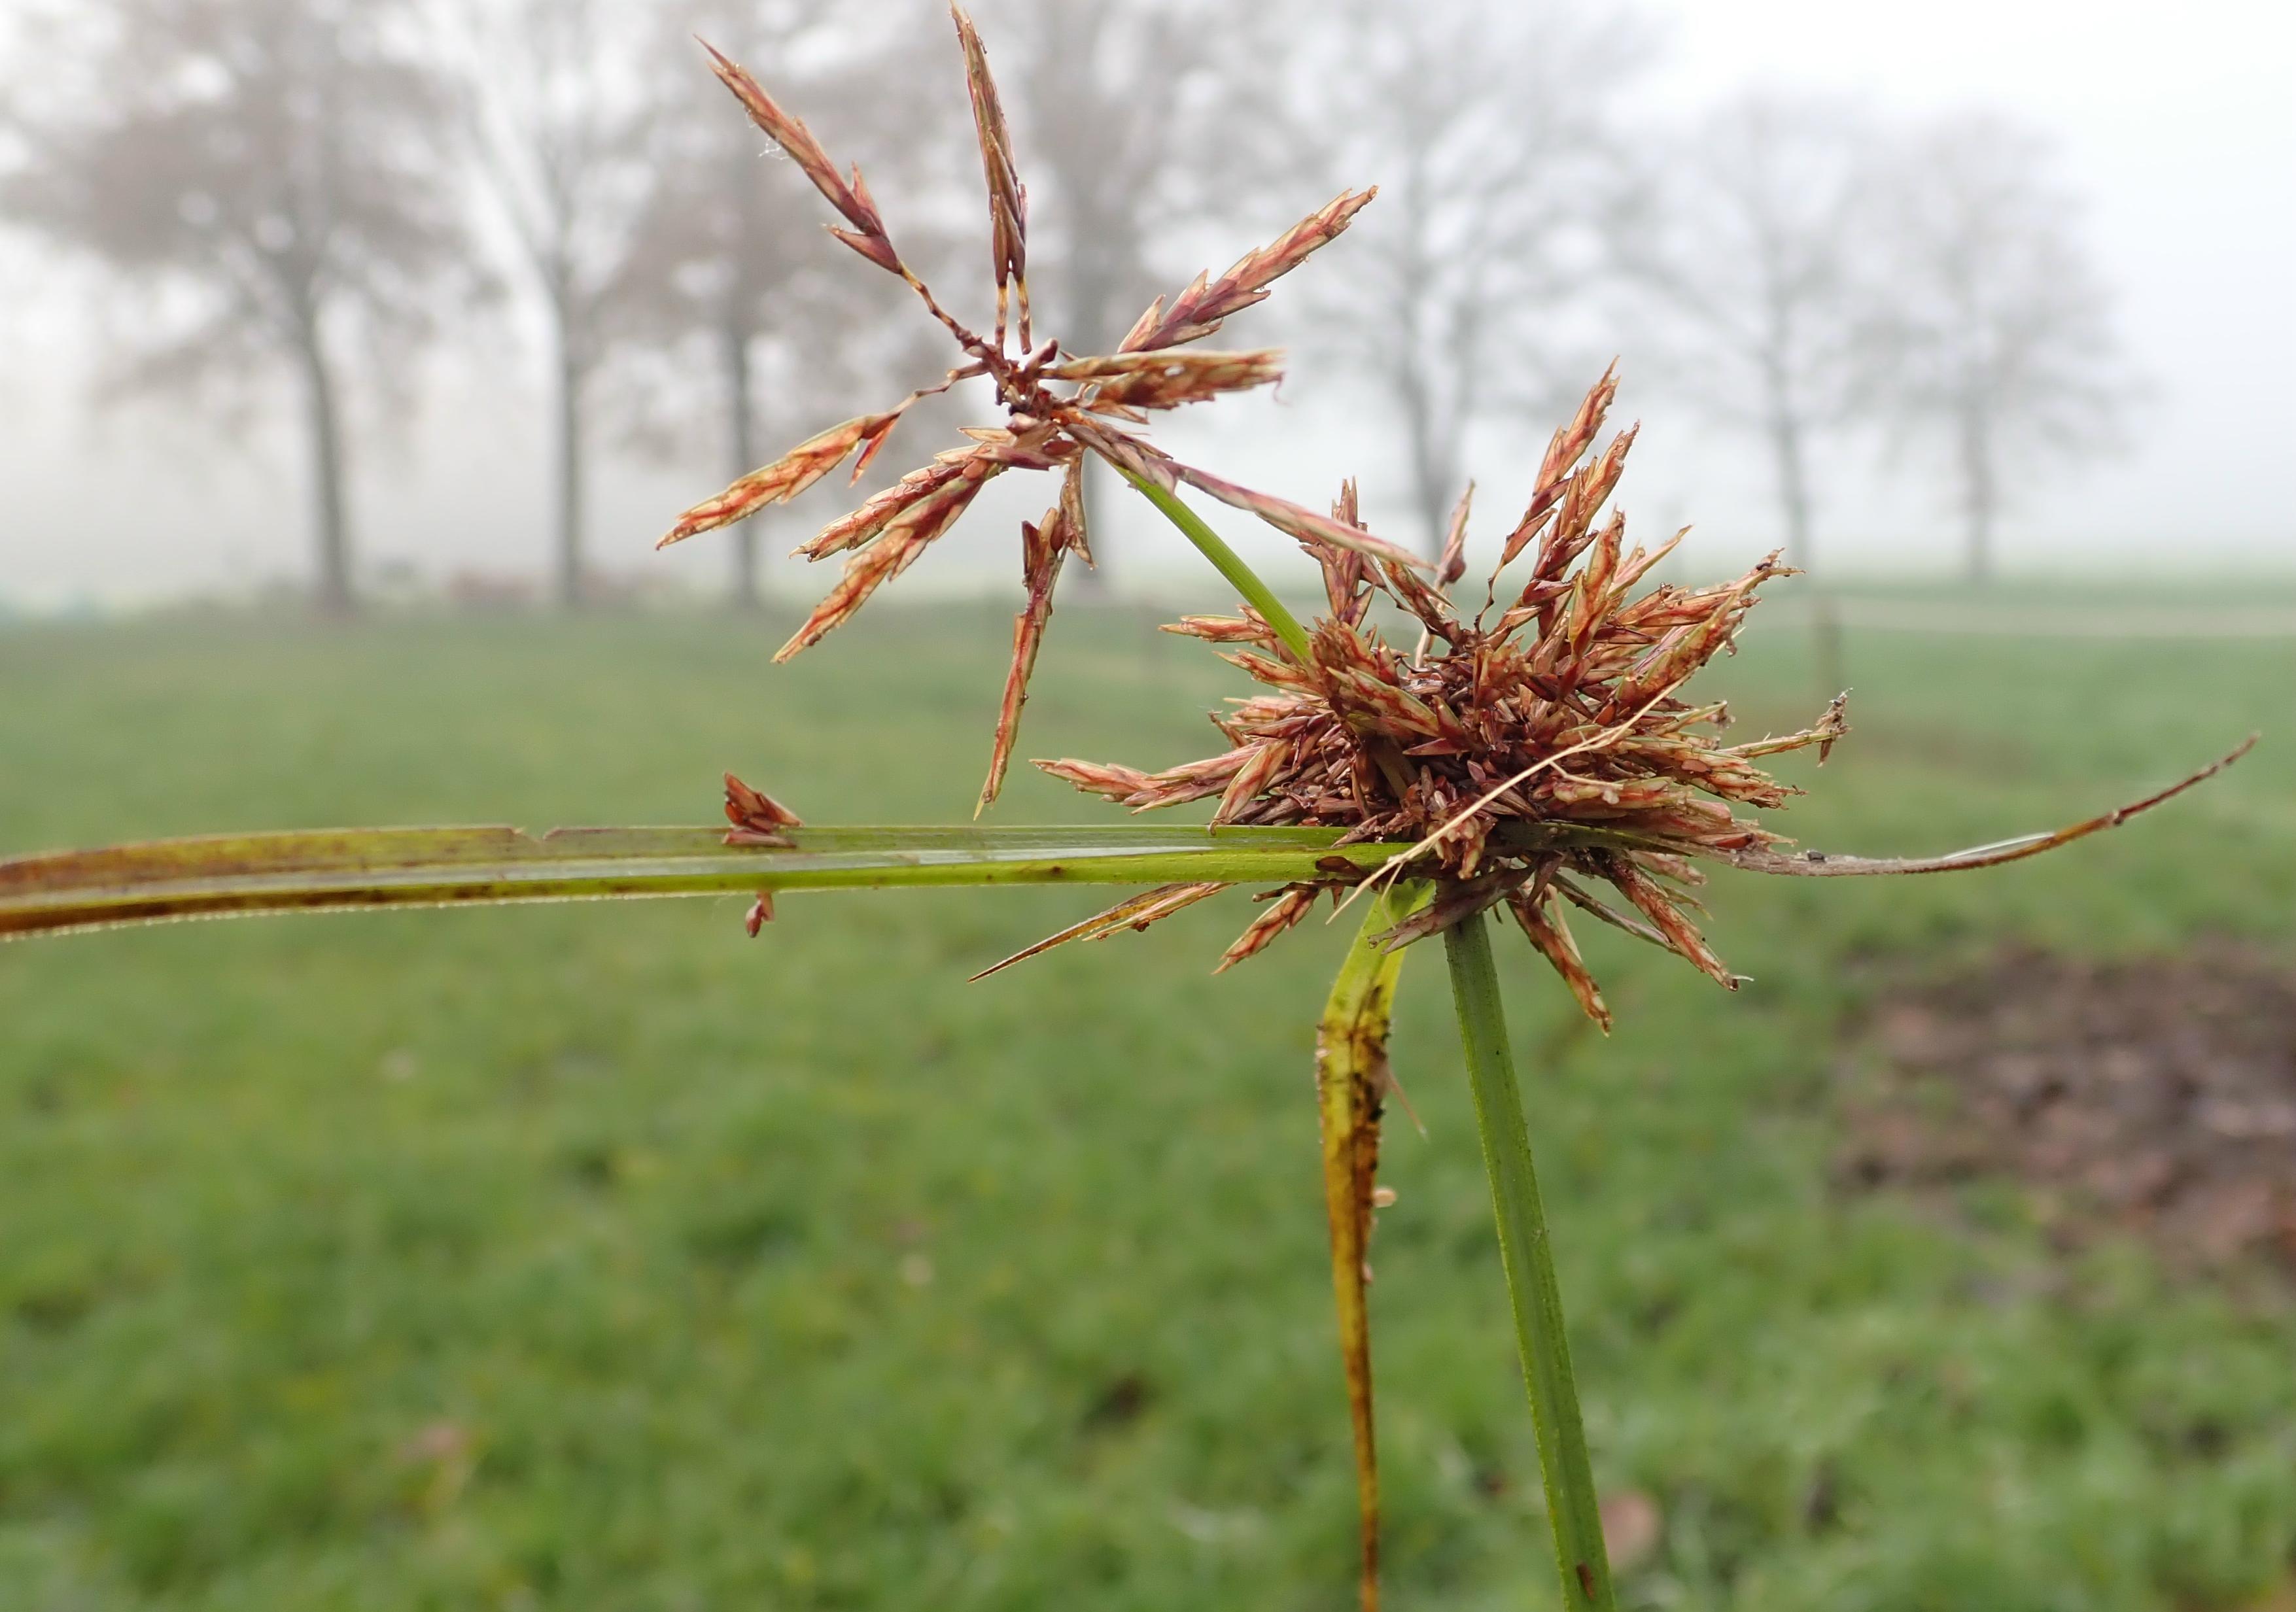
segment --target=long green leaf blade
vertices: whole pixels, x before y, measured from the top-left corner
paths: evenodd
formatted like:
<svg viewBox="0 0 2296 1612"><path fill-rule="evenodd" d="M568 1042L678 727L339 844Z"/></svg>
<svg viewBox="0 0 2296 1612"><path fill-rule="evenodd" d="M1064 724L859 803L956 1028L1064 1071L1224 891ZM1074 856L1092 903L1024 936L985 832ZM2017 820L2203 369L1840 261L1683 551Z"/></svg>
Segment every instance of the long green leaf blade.
<svg viewBox="0 0 2296 1612"><path fill-rule="evenodd" d="M1334 855L1367 871L1402 847L1373 843L1337 847L1338 830L1116 825L1085 827L828 827L791 830L790 847L727 847L717 828L572 828L536 835L505 827L300 831L175 839L0 860L0 937L193 917L375 907L702 895L759 890L1019 884L1149 884L1170 881L1278 882L1313 877Z"/></svg>

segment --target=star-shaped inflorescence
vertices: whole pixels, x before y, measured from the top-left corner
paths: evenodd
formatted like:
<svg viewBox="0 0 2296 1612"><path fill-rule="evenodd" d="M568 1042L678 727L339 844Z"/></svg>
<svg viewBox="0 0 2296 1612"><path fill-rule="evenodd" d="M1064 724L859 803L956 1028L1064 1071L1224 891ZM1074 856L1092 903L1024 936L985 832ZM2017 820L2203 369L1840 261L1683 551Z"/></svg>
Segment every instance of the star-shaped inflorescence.
<svg viewBox="0 0 2296 1612"><path fill-rule="evenodd" d="M1423 562L1356 525L1236 485L1171 458L1132 430L1155 413L1272 383L1282 378L1279 352L1196 350L1190 345L1218 331L1226 319L1267 297L1269 285L1343 231L1374 192L1345 192L1216 278L1203 274L1171 299L1157 298L1111 355L1071 357L1055 340L1034 344L1027 274L1027 205L1004 114L977 30L962 11L955 11L988 190L997 316L987 340L952 316L897 250L857 166L843 176L803 122L780 107L742 68L712 49L713 66L759 127L790 155L844 220L834 237L908 284L963 352L964 362L887 410L836 424L686 511L660 542L665 545L745 518L769 503L790 500L852 457L856 481L911 405L970 379L989 380L1004 413L1002 425L966 430L969 444L946 451L825 528L798 551L812 561L848 554L840 578L775 657L784 659L820 640L953 527L988 480L1012 469L1059 472L1060 494L1043 519L1021 528L1025 594L981 805L999 793L1061 567L1071 552L1090 562L1081 478L1086 454L1169 493L1183 482L1265 520L1319 552L1349 552L1398 569Z"/></svg>

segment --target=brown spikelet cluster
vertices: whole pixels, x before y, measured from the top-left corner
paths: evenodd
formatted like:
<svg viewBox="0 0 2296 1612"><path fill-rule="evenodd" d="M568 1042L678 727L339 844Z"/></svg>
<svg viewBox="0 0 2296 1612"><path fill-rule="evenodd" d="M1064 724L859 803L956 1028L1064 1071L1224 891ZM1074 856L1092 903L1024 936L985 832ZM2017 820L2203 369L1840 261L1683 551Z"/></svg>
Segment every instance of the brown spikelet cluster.
<svg viewBox="0 0 2296 1612"><path fill-rule="evenodd" d="M1197 351L1188 346L1218 331L1226 318L1268 296L1268 286L1341 232L1374 192L1345 192L1265 247L1247 253L1217 279L1202 274L1172 299L1157 298L1112 356L1069 356L1055 340L1035 343L1027 274L1027 197L983 45L969 17L953 6L988 192L996 321L987 340L951 315L898 252L857 168L843 176L802 120L783 110L741 66L711 48L713 68L758 126L793 160L844 221L832 234L911 287L964 354L962 364L886 411L842 421L686 511L661 540L663 545L739 520L770 503L791 499L857 452L851 475L856 481L910 406L965 380L987 379L1005 416L1000 426L967 430L968 444L944 453L827 527L798 551L813 561L847 553L842 577L776 656L791 657L838 626L955 525L988 480L1010 469L1061 471L1060 499L1041 520L1023 527L1022 577L1026 593L981 805L999 792L1059 571L1070 552L1090 562L1080 479L1083 455L1095 454L1122 472L1171 490L1185 481L1314 545L1363 553L1393 567L1419 564L1409 553L1359 529L1178 463L1125 427L1146 422L1150 413L1269 384L1281 378L1279 353Z"/></svg>
<svg viewBox="0 0 2296 1612"><path fill-rule="evenodd" d="M1786 573L1772 555L1735 582L1704 588L1638 587L1681 535L1651 551L1627 547L1623 515L1603 515L1635 435L1630 429L1597 446L1616 380L1606 373L1547 449L1528 510L1507 536L1480 609L1470 618L1443 590L1462 575L1469 499L1459 501L1433 581L1400 564L1301 535L1322 565L1329 612L1315 624L1303 663L1258 616L1185 618L1167 630L1210 641L1265 689L1212 718L1228 743L1222 754L1159 772L1066 760L1037 765L1086 790L1139 810L1216 798L1215 823L1341 826L1347 840L1412 842L1378 877L1432 880L1433 899L1388 935L1399 946L1505 903L1591 1017L1607 1026L1609 1013L1578 953L1565 915L1572 906L1675 952L1724 985L1736 983L1691 921L1700 858L1759 856L1782 839L1740 811L1782 806L1793 792L1756 765L1762 757L1813 745L1823 755L1847 730L1840 697L1805 732L1726 745L1725 706L1692 704L1682 685L1732 641L1764 581ZM1329 880L1281 888L1224 958L1223 967L1252 954L1307 915L1318 894L1355 883L1354 871L1335 867ZM1390 641L1373 614L1382 600L1414 631L1416 651ZM1361 529L1352 483L1332 509L1336 525ZM1528 568L1500 593L1509 564L1528 554Z"/></svg>

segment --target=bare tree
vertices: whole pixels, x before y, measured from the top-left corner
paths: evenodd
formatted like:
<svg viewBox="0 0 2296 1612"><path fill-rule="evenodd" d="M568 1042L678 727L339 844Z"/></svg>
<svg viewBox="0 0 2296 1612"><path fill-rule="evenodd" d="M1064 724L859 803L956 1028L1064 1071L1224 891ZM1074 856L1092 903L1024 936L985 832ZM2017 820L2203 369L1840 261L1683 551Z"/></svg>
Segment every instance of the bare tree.
<svg viewBox="0 0 2296 1612"><path fill-rule="evenodd" d="M1639 30L1628 15L1578 8L1564 0L1465 0L1439 7L1346 0L1306 10L1288 74L1303 136L1340 172L1375 180L1381 197L1353 232L1345 299L1323 303L1324 323L1383 397L1403 431L1415 513L1431 553L1466 476L1466 434L1479 418L1553 402L1564 342L1557 311L1583 289L1603 258L1603 233L1624 176L1613 126L1614 103L1644 56Z"/></svg>
<svg viewBox="0 0 2296 1612"><path fill-rule="evenodd" d="M434 323L434 294L465 257L457 206L442 183L434 139L446 102L411 45L409 11L396 0L115 0L102 8L58 8L40 45L41 73L12 91L19 163L0 182L0 204L9 217L91 257L119 285L144 294L106 323L121 344L116 384L127 389L217 386L237 397L277 377L295 387L308 457L317 604L333 613L353 606L343 414L350 371L386 394L407 389L406 357Z"/></svg>
<svg viewBox="0 0 2296 1612"><path fill-rule="evenodd" d="M1888 196L1888 298L1866 330L1872 393L1906 430L1942 445L1958 485L1969 579L1981 583L1993 573L1995 526L2013 479L2050 457L2078 457L2100 452L2116 441L2134 386L2120 356L2109 298L2080 234L2078 202L2055 176L2048 143L2031 131L1998 114L1973 112L1938 122L1908 141L1894 165Z"/></svg>
<svg viewBox="0 0 2296 1612"><path fill-rule="evenodd" d="M585 393L603 353L602 309L629 250L656 174L647 159L644 78L634 59L647 40L644 9L619 0L466 0L440 12L465 79L464 119L480 168L507 225L515 256L533 290L547 333L554 589L562 606L578 606L583 596L588 432Z"/></svg>
<svg viewBox="0 0 2296 1612"><path fill-rule="evenodd" d="M817 224L818 198L795 166L765 154L750 121L713 78L696 37L772 76L779 90L834 135L834 148L861 159L879 186L914 168L909 153L946 149L922 125L964 117L964 92L860 106L860 86L903 78L882 59L913 44L916 30L859 28L855 8L783 0L697 0L666 13L644 65L656 110L643 127L654 181L633 225L630 246L603 292L601 314L627 435L642 447L681 447L695 424L716 427L724 443L729 482L756 467L760 442L811 434L833 397L890 379L883 372L929 372L933 348L898 284L841 274L844 252ZM731 599L743 608L758 600L757 520L735 528ZM937 7L919 7L916 21L939 23ZM905 247L929 259L932 243L911 241ZM716 386L695 385L696 372L715 374ZM838 127L840 111L856 127Z"/></svg>
<svg viewBox="0 0 2296 1612"><path fill-rule="evenodd" d="M1872 317L1872 275L1859 248L1871 233L1877 142L1856 110L1837 102L1753 91L1718 106L1668 147L1616 232L1619 258L1636 285L1652 293L1653 313L1670 326L1674 382L1718 421L1752 435L1767 453L1790 562L1808 569L1814 562L1812 440L1857 418L1861 396L1857 355Z"/></svg>

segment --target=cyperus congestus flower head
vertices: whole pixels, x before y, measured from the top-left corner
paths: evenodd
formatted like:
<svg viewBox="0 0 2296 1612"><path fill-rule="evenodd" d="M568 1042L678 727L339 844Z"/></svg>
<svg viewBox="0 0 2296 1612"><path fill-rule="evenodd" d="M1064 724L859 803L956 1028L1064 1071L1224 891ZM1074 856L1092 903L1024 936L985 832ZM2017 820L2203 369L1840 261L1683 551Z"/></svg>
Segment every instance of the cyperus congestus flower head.
<svg viewBox="0 0 2296 1612"><path fill-rule="evenodd" d="M1264 247L1246 253L1217 279L1202 274L1171 299L1157 298L1111 356L1070 356L1056 340L1035 341L1027 276L1027 198L982 43L968 16L954 8L988 196L996 322L986 340L951 315L898 252L857 167L843 176L804 123L777 104L744 70L712 48L713 67L757 125L793 160L843 220L830 232L865 259L907 282L961 351L963 362L890 408L835 424L686 511L660 542L665 545L742 519L770 503L790 500L852 457L856 480L911 406L962 381L986 378L994 387L1003 422L964 431L969 443L946 451L823 529L798 551L810 560L848 555L840 580L778 653L786 659L839 626L957 522L988 480L1013 469L1058 472L1062 486L1044 518L1021 528L1025 593L982 805L999 792L1060 569L1071 552L1090 562L1081 480L1086 454L1168 491L1185 481L1312 544L1408 567L1418 561L1353 525L1238 486L1173 460L1131 430L1157 412L1269 384L1282 378L1277 351L1196 351L1190 345L1218 331L1226 319L1267 297L1269 285L1342 231L1374 192L1344 192Z"/></svg>
<svg viewBox="0 0 2296 1612"><path fill-rule="evenodd" d="M1815 746L1820 760L1848 731L1841 695L1801 732L1727 743L1727 706L1697 701L1685 685L1734 640L1764 583L1790 573L1773 553L1737 580L1710 586L1641 585L1684 534L1650 549L1628 544L1623 514L1604 512L1636 434L1630 428L1597 445L1616 384L1607 372L1547 447L1528 508L1505 537L1484 596L1471 616L1444 591L1461 577L1470 498L1461 498L1433 583L1388 560L1314 541L1330 611L1315 624L1302 660L1259 617L1187 618L1166 630L1209 640L1265 689L1212 718L1228 745L1219 755L1158 772L1075 760L1037 762L1042 770L1136 811L1216 798L1215 823L1343 827L1343 841L1410 841L1374 878L1431 880L1429 903L1387 934L1388 945L1405 945L1504 903L1589 1016L1607 1027L1611 1016L1570 934L1572 908L1676 953L1725 986L1737 984L1690 919L1705 859L1765 871L1808 874L1939 871L2032 854L2106 822L1956 856L1913 863L1779 854L1784 838L1751 815L1800 793L1762 769L1767 757ZM1325 879L1283 886L1223 958L1222 968L1252 954L1306 916L1320 894L1350 891L1362 876L1337 863ZM1192 884L1151 892L1054 939L1091 937L1152 921L1222 888ZM1397 608L1416 646L1390 641L1371 616L1378 598ZM1333 509L1336 522L1359 528L1352 482Z"/></svg>

